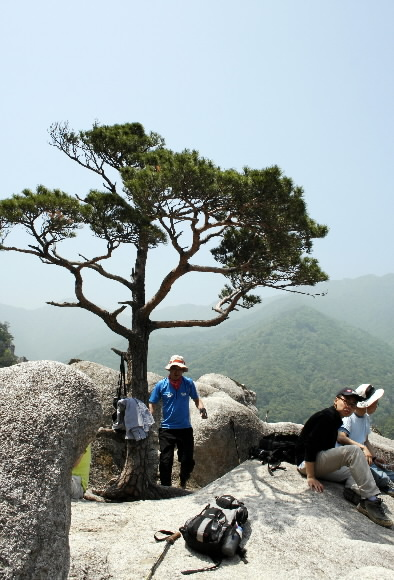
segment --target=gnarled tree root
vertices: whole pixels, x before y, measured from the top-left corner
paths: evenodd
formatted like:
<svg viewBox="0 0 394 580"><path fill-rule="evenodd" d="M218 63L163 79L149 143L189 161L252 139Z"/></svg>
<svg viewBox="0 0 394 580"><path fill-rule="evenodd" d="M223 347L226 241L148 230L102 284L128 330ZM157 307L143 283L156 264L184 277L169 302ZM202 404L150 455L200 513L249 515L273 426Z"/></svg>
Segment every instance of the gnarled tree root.
<svg viewBox="0 0 394 580"><path fill-rule="evenodd" d="M93 490L93 493L102 497L107 501L117 502L166 499L188 495L192 493L191 491L176 487L158 485L150 481L147 468L148 460L148 450L147 439L137 441L131 440L127 440L126 445L127 450L126 459L120 476L115 480L111 480L106 488L101 490ZM106 437L119 440L119 436L124 437L124 435L120 435L111 429L102 428L97 432L97 437Z"/></svg>
<svg viewBox="0 0 394 580"><path fill-rule="evenodd" d="M101 495L107 502L126 502L144 500L152 500L169 499L175 497L180 497L192 494L192 491L177 487L156 485L156 484L150 482L143 490L138 490L137 487L133 487L129 485L120 488L116 483L108 487L104 490L93 490L96 495Z"/></svg>

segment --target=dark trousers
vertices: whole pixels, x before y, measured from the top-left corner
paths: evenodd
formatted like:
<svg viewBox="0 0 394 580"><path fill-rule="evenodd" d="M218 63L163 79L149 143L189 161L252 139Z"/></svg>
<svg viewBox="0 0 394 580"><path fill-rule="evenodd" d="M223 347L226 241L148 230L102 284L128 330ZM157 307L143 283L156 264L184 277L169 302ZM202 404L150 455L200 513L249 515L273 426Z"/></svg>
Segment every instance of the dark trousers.
<svg viewBox="0 0 394 580"><path fill-rule="evenodd" d="M159 435L160 457L159 467L160 479L162 485L170 486L175 446L177 449L177 456L180 463L180 477L181 483L185 483L193 470L195 463L193 458L194 448L193 428L179 429L171 429L159 428Z"/></svg>

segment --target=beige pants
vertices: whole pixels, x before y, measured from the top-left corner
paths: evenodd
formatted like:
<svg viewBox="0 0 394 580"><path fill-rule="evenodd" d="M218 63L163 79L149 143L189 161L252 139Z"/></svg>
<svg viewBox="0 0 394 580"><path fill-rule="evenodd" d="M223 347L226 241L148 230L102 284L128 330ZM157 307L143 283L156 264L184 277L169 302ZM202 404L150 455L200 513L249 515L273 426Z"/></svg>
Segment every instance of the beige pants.
<svg viewBox="0 0 394 580"><path fill-rule="evenodd" d="M370 468L361 449L353 444L340 447L319 452L316 458L315 465L315 476L328 481L345 482L345 486L351 488L364 499L379 494L380 492L371 473ZM300 473L304 475L307 474L305 468L300 468Z"/></svg>

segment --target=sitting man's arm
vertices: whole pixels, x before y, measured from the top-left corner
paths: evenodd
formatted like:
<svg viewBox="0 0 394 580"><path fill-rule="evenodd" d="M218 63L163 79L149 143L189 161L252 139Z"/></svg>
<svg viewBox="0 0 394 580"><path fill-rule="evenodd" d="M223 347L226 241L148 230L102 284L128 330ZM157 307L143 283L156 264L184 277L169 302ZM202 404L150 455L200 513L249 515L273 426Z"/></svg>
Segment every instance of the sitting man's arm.
<svg viewBox="0 0 394 580"><path fill-rule="evenodd" d="M327 449L327 441L326 436L327 430L331 430L331 420L328 416L316 414L308 420L304 428L306 428L306 432L303 439L305 468L308 486L313 490L320 492L324 492L324 485L316 478L315 467L317 457L320 451Z"/></svg>
<svg viewBox="0 0 394 580"><path fill-rule="evenodd" d="M348 432L342 429L341 428L338 432L337 442L343 445L353 445L357 446L362 449L363 452L369 465L372 465L374 452L372 447L368 440L363 444L358 443L358 442L351 439Z"/></svg>
<svg viewBox="0 0 394 580"><path fill-rule="evenodd" d="M316 479L315 474L315 462L307 461L305 461L305 466L307 479L307 483L310 488L318 492L322 492L324 491L324 487L322 483L318 480Z"/></svg>
<svg viewBox="0 0 394 580"><path fill-rule="evenodd" d="M374 463L379 466L385 463L385 462L384 458L376 456L376 451L372 445L369 440L369 438L366 439L365 445L368 449L371 455L372 459L371 463L368 464Z"/></svg>

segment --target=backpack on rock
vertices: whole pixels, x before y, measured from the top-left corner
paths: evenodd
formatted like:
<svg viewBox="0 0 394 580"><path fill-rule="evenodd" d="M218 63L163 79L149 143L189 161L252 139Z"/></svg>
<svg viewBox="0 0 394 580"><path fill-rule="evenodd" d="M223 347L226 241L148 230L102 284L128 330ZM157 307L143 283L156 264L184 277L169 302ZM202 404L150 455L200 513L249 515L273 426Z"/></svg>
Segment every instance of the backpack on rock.
<svg viewBox="0 0 394 580"><path fill-rule="evenodd" d="M211 567L193 570L182 571L182 574L190 574L201 571L212 570L218 567L224 557L230 558L238 554L246 562L245 558L246 550L240 547L242 536L243 526L248 517L248 511L242 502L230 495L216 497L217 507L211 507L209 503L200 513L186 521L184 525L179 529L187 545L194 550L210 556L215 565Z"/></svg>
<svg viewBox="0 0 394 580"><path fill-rule="evenodd" d="M286 462L294 465L296 462L295 454L296 444L298 440L298 435L294 434L287 434L273 433L261 438L257 447L250 448L249 453L249 459L257 459L261 461L263 465L267 464L269 473L273 476L273 472L278 469L282 469L285 470L286 468L280 466L281 462Z"/></svg>

